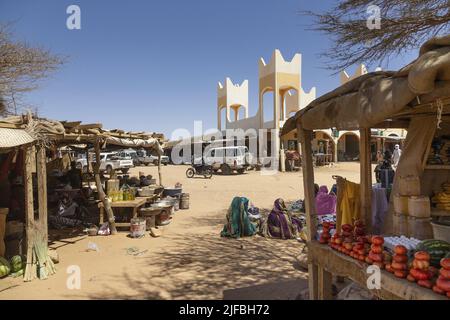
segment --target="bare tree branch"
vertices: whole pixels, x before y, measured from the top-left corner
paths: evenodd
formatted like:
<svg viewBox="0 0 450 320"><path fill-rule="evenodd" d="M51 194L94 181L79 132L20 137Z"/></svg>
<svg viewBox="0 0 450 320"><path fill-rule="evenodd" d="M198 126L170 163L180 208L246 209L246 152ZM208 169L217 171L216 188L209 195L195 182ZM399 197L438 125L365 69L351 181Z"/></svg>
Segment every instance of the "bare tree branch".
<svg viewBox="0 0 450 320"><path fill-rule="evenodd" d="M2 103L0 103L0 113L4 114L23 106L21 97L27 92L38 88L38 81L49 76L49 74L57 69L63 62L63 58L51 54L49 51L42 48L32 47L25 43L12 40L8 25L4 25L0 24L0 97L2 97Z"/></svg>
<svg viewBox="0 0 450 320"><path fill-rule="evenodd" d="M369 66L385 62L392 56L398 55L414 48L418 48L423 43L431 37L450 33L450 0L341 0L330 10L320 13L302 10L301 15L313 16L314 20L311 30L319 31L331 37L334 43L332 48L320 55L325 58L328 68L338 72L354 64L365 63ZM367 9L372 5L377 5L380 10L380 28L368 28L367 23L369 16Z"/></svg>

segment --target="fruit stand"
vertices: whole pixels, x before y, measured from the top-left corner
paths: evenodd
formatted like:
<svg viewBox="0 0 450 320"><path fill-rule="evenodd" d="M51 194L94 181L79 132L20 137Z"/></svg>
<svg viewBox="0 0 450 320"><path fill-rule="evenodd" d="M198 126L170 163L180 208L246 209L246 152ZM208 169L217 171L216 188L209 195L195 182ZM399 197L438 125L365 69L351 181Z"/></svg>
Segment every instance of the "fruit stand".
<svg viewBox="0 0 450 320"><path fill-rule="evenodd" d="M441 260L442 255L430 254L425 251L416 252L408 249L409 244L398 243L387 251L385 240L391 235L403 235L400 230L408 230L420 235L419 239L433 238L429 217L410 219L414 222L429 224L429 231L414 225L409 229L404 227L407 222L394 219L393 194L418 203L438 191L442 186L446 192L446 182L450 180L450 167L439 166L439 170L429 170L428 160L433 139L438 132L450 136L450 36L428 40L421 48L419 58L398 71L379 71L360 76L311 102L307 107L299 111L284 124L281 136L295 130L302 149L302 164L306 214L308 254L309 294L311 299L331 299L332 276L345 276L365 287L368 277L367 266L374 265L381 269L381 289L370 291L376 296L386 299L446 299L450 296L448 269L449 258ZM336 213L337 227L331 237L332 226L323 224L322 230L318 230L314 188L314 175L311 143L314 130L321 130L330 128L340 130L360 130L360 181L357 194L357 217L349 224L340 224L343 213L338 207ZM370 236L373 232L372 194L371 129L402 128L408 131L403 151L390 192L389 210L381 230L382 236ZM441 201L440 207L445 209L447 197L443 194L435 201ZM430 242L429 246L444 247L448 250L448 243L443 245L439 242ZM340 197L338 184L338 202Z"/></svg>

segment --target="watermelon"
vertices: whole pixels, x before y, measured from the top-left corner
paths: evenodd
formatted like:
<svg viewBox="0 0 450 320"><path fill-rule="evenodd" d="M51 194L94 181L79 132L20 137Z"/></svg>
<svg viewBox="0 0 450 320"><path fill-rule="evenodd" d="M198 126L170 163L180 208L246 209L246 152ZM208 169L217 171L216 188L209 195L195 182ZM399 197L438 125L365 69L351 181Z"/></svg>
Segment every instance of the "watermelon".
<svg viewBox="0 0 450 320"><path fill-rule="evenodd" d="M25 264L25 262L20 255L15 255L10 259L11 271L13 273L14 273L24 268Z"/></svg>
<svg viewBox="0 0 450 320"><path fill-rule="evenodd" d="M419 243L416 248L416 251L427 251L430 255L430 264L435 267L440 268L440 260L450 253L450 243L446 242L447 241L432 239L427 239L429 240L424 240Z"/></svg>
<svg viewBox="0 0 450 320"><path fill-rule="evenodd" d="M8 275L9 275L10 271L11 271L11 267L8 261L2 257L0 257L0 278L4 277Z"/></svg>

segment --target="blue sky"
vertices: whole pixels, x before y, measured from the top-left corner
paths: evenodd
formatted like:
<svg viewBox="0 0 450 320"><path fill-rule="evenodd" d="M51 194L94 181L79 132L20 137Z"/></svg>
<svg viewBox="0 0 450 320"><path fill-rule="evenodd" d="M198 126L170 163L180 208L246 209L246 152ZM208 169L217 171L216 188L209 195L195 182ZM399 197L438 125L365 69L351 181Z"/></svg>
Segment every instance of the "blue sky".
<svg viewBox="0 0 450 320"><path fill-rule="evenodd" d="M146 0L115 1L99 0L70 1L62 0L0 0L0 22L14 22L13 31L16 38L48 49L57 54L68 56L68 62L50 78L42 82L40 88L27 96L27 101L39 108L40 115L61 120L81 120L85 122L102 122L106 128L122 128L128 130L148 130L162 132L169 137L175 128L185 128L192 131L194 120L203 120L205 128L216 127L216 91L217 81L223 81L227 75L236 83L249 79L250 117L256 113L258 104L258 60L261 56L268 62L274 49L278 48L289 61L296 52L302 53L303 66L302 84L305 91L316 85L318 96L339 86L338 76L326 69L318 54L330 46L329 40L323 35L307 30L310 20L297 14L299 10L322 10L330 6L335 1L283 0L229 0L225 1L205 0ZM81 30L67 30L66 25L66 7L75 3L81 7ZM414 58L417 53L411 52L402 57L390 60L389 69L397 69Z"/></svg>

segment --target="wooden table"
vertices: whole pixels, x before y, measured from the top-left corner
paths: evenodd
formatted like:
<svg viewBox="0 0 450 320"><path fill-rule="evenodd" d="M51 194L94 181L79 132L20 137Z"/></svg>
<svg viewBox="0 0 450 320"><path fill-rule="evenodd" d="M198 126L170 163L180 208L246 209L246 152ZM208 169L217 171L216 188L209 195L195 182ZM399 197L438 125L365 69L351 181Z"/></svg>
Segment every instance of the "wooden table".
<svg viewBox="0 0 450 320"><path fill-rule="evenodd" d="M135 200L111 202L111 208L132 208L133 210L133 214L132 218L136 218L138 214L138 210L148 202L152 201L153 200L158 196L156 195L152 195L154 196L146 197L136 197ZM102 202L98 203L100 217L99 222L100 220L100 225L102 225L104 221L104 207ZM118 227L129 227L131 223L116 223L117 228Z"/></svg>
<svg viewBox="0 0 450 320"><path fill-rule="evenodd" d="M340 253L330 248L329 246L320 244L316 241L308 243L308 259L318 270L318 293L320 299L331 299L332 275L347 277L361 286L367 288L367 280L370 275L366 272L368 264L362 262ZM431 290L419 286L415 283L411 283L407 280L397 278L389 272L382 270L381 275L381 288L371 290L371 293L382 299L399 300L399 299L408 300L447 300L447 296L438 295Z"/></svg>

